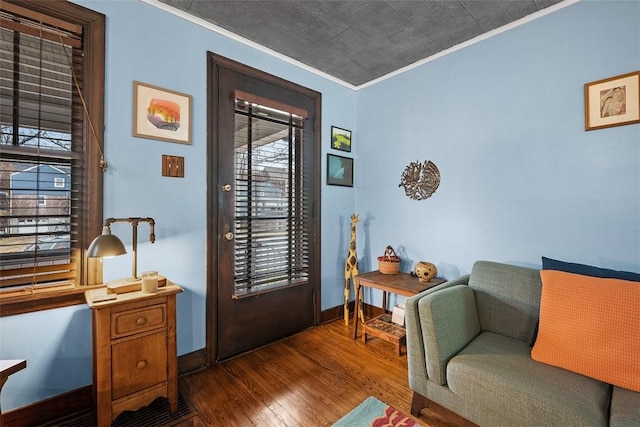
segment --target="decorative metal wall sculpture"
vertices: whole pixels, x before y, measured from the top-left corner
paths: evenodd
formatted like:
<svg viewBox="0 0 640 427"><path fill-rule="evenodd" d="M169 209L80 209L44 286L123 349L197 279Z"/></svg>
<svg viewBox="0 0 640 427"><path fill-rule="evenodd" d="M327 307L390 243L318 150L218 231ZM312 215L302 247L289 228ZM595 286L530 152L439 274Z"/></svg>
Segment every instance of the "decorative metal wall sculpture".
<svg viewBox="0 0 640 427"><path fill-rule="evenodd" d="M425 160L422 164L418 162L412 162L406 167L402 175L399 187L404 187L405 193L408 197L414 200L423 200L431 197L438 187L440 183L440 174L438 169L434 163Z"/></svg>

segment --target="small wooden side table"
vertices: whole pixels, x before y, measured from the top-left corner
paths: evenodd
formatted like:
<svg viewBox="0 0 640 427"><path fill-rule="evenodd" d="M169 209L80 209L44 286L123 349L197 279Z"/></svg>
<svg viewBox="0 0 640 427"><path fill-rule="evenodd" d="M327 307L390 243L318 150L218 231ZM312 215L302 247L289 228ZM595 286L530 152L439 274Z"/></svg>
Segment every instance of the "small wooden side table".
<svg viewBox="0 0 640 427"><path fill-rule="evenodd" d="M86 291L85 298L93 313L93 345L94 391L96 402L97 421L99 426L109 426L120 413L126 410L135 410L148 405L158 397L167 398L172 412L177 411L177 357L176 334L176 294L182 292L182 288L173 284L158 288L156 293L146 293L139 291L117 294L114 299L101 301L107 294L105 288Z"/></svg>
<svg viewBox="0 0 640 427"><path fill-rule="evenodd" d="M2 389L2 388L8 379L10 375L19 371L26 368L27 364L26 360L0 360L0 394ZM0 408L0 427L4 426L3 425L3 421L2 412Z"/></svg>
<svg viewBox="0 0 640 427"><path fill-rule="evenodd" d="M404 327L394 324L389 321L387 311L387 293L391 293L401 295L406 297L410 297L430 288L445 282L445 280L440 278L435 278L428 282L423 282L407 273L401 272L394 274L383 274L378 271L369 272L354 276L355 288L355 304L353 317L354 327L354 333L353 338L357 339L359 313L361 309L360 304L361 295L363 286L376 289L383 291L383 301L382 303L383 315L367 321L363 326L363 341L366 342L366 335L370 334L386 340L395 344L399 355L401 354L401 347L405 334Z"/></svg>

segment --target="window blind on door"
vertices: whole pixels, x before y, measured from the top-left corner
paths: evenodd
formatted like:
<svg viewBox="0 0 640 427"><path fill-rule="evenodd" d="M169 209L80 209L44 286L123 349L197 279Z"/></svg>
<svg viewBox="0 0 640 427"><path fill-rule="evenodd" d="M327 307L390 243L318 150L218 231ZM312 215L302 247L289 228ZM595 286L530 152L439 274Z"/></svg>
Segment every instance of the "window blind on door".
<svg viewBox="0 0 640 427"><path fill-rule="evenodd" d="M235 116L235 201L234 294L238 297L308 282L309 268L309 239L308 235L310 214L303 164L303 118L297 115L237 98Z"/></svg>

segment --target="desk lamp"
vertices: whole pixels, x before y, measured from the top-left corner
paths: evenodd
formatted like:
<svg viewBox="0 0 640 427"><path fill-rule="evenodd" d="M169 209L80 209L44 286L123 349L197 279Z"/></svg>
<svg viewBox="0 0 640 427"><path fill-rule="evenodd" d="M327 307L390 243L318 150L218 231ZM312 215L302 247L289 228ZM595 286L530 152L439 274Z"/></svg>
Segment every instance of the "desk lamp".
<svg viewBox="0 0 640 427"><path fill-rule="evenodd" d="M150 232L149 239L151 243L155 243L155 237L154 230L155 222L153 218L147 217L146 218L132 217L128 218L110 218L106 219L103 226L102 234L94 239L90 245L87 252L87 257L94 258L101 258L122 255L127 253L122 241L116 236L112 234L110 227L112 223L125 222L131 224L133 229L132 242L132 273L131 277L127 278L125 282L140 282L140 278L137 275L137 230L139 222L145 222L150 224Z"/></svg>

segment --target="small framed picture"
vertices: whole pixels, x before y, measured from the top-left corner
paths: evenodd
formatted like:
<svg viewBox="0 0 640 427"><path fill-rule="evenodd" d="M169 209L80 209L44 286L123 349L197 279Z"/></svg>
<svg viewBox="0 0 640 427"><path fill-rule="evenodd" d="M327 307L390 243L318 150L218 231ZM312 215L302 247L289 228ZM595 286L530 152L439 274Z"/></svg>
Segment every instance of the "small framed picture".
<svg viewBox="0 0 640 427"><path fill-rule="evenodd" d="M331 154L327 154L327 184L340 186L353 187L353 175L354 159Z"/></svg>
<svg viewBox="0 0 640 427"><path fill-rule="evenodd" d="M332 126L331 129L331 148L347 152L351 152L352 135L351 131Z"/></svg>
<svg viewBox="0 0 640 427"><path fill-rule="evenodd" d="M636 123L640 123L640 71L638 71L585 84L584 88L585 106L585 130L591 130Z"/></svg>
<svg viewBox="0 0 640 427"><path fill-rule="evenodd" d="M191 144L191 113L192 97L189 95L134 81L133 106L133 136L185 144Z"/></svg>

